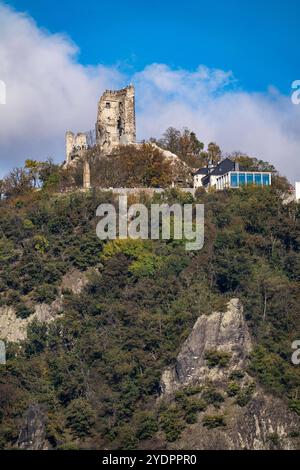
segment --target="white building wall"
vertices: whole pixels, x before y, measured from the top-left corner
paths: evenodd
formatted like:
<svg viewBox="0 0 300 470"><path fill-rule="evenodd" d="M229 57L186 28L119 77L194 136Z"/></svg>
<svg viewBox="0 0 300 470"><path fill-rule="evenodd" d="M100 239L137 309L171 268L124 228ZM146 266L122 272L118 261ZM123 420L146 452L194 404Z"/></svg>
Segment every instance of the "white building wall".
<svg viewBox="0 0 300 470"><path fill-rule="evenodd" d="M203 187L202 180L202 178L206 175L202 175L200 174L198 175L194 175L194 179L193 177L194 183L194 188L196 188Z"/></svg>
<svg viewBox="0 0 300 470"><path fill-rule="evenodd" d="M210 182L209 187L213 187L212 188L216 187L217 181L217 176L213 175L210 178Z"/></svg>

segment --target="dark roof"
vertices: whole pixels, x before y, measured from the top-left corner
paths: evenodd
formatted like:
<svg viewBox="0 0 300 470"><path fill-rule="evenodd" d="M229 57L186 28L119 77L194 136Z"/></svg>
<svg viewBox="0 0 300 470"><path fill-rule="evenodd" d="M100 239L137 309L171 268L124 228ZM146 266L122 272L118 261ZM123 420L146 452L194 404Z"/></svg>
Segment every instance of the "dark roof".
<svg viewBox="0 0 300 470"><path fill-rule="evenodd" d="M208 184L210 180L210 176L214 175L215 176L221 176L229 172L230 171L234 171L236 168L236 164L231 159L227 158L225 158L216 165L207 175L202 178L202 182L204 186Z"/></svg>
<svg viewBox="0 0 300 470"><path fill-rule="evenodd" d="M192 175L207 175L209 173L210 169L206 167L204 167L199 169Z"/></svg>
<svg viewBox="0 0 300 470"><path fill-rule="evenodd" d="M226 158L220 162L220 163L208 174L217 176L226 174L227 173L230 171L234 171L235 169L235 162L234 162L228 158Z"/></svg>

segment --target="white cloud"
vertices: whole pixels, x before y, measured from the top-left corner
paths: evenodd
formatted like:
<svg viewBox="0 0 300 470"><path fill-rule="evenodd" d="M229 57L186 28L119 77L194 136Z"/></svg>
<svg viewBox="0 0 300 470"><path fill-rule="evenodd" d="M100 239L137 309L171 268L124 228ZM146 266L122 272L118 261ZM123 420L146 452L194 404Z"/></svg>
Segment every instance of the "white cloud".
<svg viewBox="0 0 300 470"><path fill-rule="evenodd" d="M287 175L293 182L296 178L300 179L300 106L293 105L289 96L283 96L273 86L265 93L250 93L238 89L232 73L219 70L210 70L202 66L194 73L182 70L172 70L165 65L153 64L134 77L139 95L140 117L139 125L142 133L147 137L158 134L168 126L180 127L186 126L196 131L198 135L206 144L211 141L217 141L225 153L238 150L271 162L279 169L281 173Z"/></svg>
<svg viewBox="0 0 300 470"><path fill-rule="evenodd" d="M76 61L77 48L66 36L50 34L38 28L31 18L0 4L0 79L6 83L6 105L0 105L0 171L6 170L14 165L21 164L29 157L42 159L54 155L58 161L64 159L64 133L66 129L87 130L94 126L97 109L97 102L104 89L122 84L122 76L118 70L100 65L96 67L84 67Z"/></svg>
<svg viewBox="0 0 300 470"><path fill-rule="evenodd" d="M82 66L78 61L78 49L69 38L62 35L54 35L38 28L31 18L0 4L0 79L5 81L7 89L7 105L0 105L0 174L17 164L22 164L27 157L43 159L53 155L58 162L64 159L64 134L67 128L75 131L91 129L95 123L98 99L105 88L120 87L131 81L136 85L137 103L137 125L139 138L158 136L169 126L182 127L186 126L196 131L200 139L207 143L216 140L225 152L239 150L262 159L270 161L293 181L300 178L300 106L293 105L289 97L281 95L272 85L265 93L249 93L239 89L232 73L200 66L193 72L181 69L173 69L163 64L152 64L130 77L123 75L117 67L106 67L102 65L90 67Z"/></svg>

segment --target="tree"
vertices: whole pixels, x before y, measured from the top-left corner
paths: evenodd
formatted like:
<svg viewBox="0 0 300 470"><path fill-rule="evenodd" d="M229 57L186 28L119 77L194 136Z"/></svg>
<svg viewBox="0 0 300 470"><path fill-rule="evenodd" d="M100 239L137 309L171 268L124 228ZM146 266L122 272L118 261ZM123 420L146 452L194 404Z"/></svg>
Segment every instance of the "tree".
<svg viewBox="0 0 300 470"><path fill-rule="evenodd" d="M5 197L10 198L22 195L29 192L32 188L31 179L24 168L14 168L4 180L2 192L3 190Z"/></svg>
<svg viewBox="0 0 300 470"><path fill-rule="evenodd" d="M181 131L173 127L169 127L164 133L161 139L158 140L154 139L149 139L161 147L175 154L179 157L188 165L195 168L201 166L204 162L201 153L203 151L204 145L201 141L199 141L195 133L187 128L185 128Z"/></svg>
<svg viewBox="0 0 300 470"><path fill-rule="evenodd" d="M220 147L215 143L212 142L208 144L208 151L207 149L208 158L211 163L215 165L220 162L222 156Z"/></svg>
<svg viewBox="0 0 300 470"><path fill-rule="evenodd" d="M233 152L231 155L231 159L239 163L242 168L249 171L265 171L272 172L274 175L278 173L277 172L274 166L268 162L263 161L253 157L249 157L248 155L243 154L239 152Z"/></svg>
<svg viewBox="0 0 300 470"><path fill-rule="evenodd" d="M190 132L190 136L192 153L195 157L200 156L204 148L204 146L203 142L199 141L195 133L194 132Z"/></svg>
<svg viewBox="0 0 300 470"><path fill-rule="evenodd" d="M76 437L83 437L87 436L90 432L91 426L93 425L95 418L93 409L87 400L82 398L78 398L71 401L67 409L67 423Z"/></svg>
<svg viewBox="0 0 300 470"><path fill-rule="evenodd" d="M178 154L180 149L179 140L180 142L181 135L180 131L177 129L173 127L169 127L164 133L161 140L159 141L162 146L173 153Z"/></svg>
<svg viewBox="0 0 300 470"><path fill-rule="evenodd" d="M25 170L28 170L28 175L30 179L31 177L33 187L35 188L39 186L40 172L40 170L43 165L43 163L35 160L27 159L25 162Z"/></svg>
<svg viewBox="0 0 300 470"><path fill-rule="evenodd" d="M109 157L91 160L92 186L109 187L163 187L170 186L172 182L173 169L170 162L164 157L159 149L150 144L144 144L138 147L131 145L117 147Z"/></svg>

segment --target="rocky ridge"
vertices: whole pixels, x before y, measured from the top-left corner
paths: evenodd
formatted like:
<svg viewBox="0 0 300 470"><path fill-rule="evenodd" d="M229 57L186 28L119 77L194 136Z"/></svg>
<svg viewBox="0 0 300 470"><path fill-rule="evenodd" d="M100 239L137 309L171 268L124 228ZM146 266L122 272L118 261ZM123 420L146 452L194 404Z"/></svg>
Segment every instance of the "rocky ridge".
<svg viewBox="0 0 300 470"><path fill-rule="evenodd" d="M162 395L159 400L173 401L178 392L188 393L192 390L196 391L195 397L201 399L208 396L216 398L208 402L204 410L198 413L196 423L188 426L182 433L179 439L173 443L167 444L168 448L179 449L251 449L255 450L270 449L299 449L300 418L290 411L282 400L266 393L256 381L247 371L251 351L253 346L244 316L242 303L237 299L231 299L223 312L215 312L208 316L202 315L196 322L191 333L182 346L174 366L167 369L162 373L161 384Z"/></svg>

